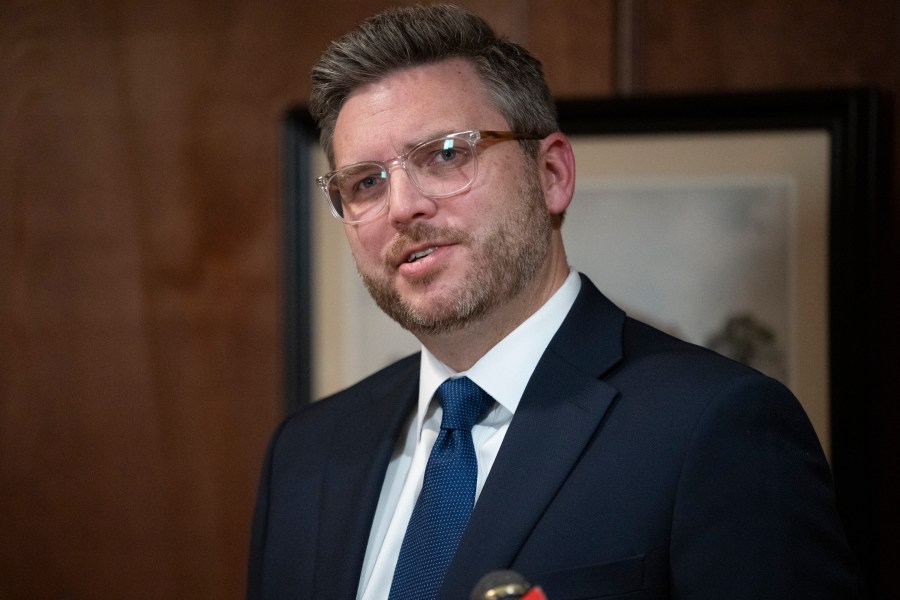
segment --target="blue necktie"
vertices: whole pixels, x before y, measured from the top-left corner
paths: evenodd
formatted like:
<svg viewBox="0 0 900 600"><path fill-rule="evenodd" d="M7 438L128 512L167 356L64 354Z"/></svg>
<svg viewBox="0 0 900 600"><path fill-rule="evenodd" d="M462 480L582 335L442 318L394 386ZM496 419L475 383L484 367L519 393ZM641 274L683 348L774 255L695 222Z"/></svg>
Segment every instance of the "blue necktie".
<svg viewBox="0 0 900 600"><path fill-rule="evenodd" d="M414 509L403 540L388 600L430 600L435 598L447 568L461 537L474 504L477 479L477 464L471 431L473 426L493 404L493 400L471 380L465 377L446 381L437 389L436 397L443 409L441 428L426 465L422 489Z"/></svg>

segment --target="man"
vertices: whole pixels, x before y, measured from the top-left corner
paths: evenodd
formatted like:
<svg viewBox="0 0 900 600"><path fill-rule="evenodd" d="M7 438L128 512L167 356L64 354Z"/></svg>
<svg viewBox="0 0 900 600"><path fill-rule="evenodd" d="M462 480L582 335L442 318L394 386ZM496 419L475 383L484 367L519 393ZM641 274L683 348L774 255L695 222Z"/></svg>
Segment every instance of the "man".
<svg viewBox="0 0 900 600"><path fill-rule="evenodd" d="M311 106L332 171L318 180L335 215L341 220L359 272L377 305L422 342L422 351L288 418L276 432L267 455L253 527L248 598L463 599L486 572L512 568L555 600L570 598L853 598L855 581L835 507L829 469L807 418L786 388L759 373L630 319L567 263L560 227L574 191L575 167L571 144L559 130L539 62L520 46L496 37L482 19L452 6L387 10L332 44L314 68Z"/></svg>

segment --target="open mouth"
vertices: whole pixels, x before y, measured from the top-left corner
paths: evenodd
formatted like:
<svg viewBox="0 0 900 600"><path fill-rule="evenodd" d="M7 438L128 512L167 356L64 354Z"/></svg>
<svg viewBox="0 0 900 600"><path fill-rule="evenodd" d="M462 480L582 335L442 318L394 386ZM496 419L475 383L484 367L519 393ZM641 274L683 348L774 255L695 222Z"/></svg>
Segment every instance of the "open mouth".
<svg viewBox="0 0 900 600"><path fill-rule="evenodd" d="M434 247L430 247L420 251L414 252L407 258L406 262L411 263L415 262L420 259L433 253L437 249Z"/></svg>

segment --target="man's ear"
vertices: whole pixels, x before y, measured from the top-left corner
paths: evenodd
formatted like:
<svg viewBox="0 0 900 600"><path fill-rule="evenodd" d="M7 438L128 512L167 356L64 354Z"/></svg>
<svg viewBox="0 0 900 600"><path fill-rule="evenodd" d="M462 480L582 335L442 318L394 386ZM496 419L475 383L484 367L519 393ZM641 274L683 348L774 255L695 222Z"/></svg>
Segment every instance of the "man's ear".
<svg viewBox="0 0 900 600"><path fill-rule="evenodd" d="M541 141L541 149L538 159L539 171L541 175L546 205L551 215L560 215L565 212L573 197L575 184L575 160L572 145L568 138L560 132L554 132Z"/></svg>

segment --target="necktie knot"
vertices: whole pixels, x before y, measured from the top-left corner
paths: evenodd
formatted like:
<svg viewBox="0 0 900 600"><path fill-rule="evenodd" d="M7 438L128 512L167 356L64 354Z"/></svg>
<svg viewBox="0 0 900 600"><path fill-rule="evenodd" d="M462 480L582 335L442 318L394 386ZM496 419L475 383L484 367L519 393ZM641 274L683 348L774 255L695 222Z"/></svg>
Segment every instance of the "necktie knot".
<svg viewBox="0 0 900 600"><path fill-rule="evenodd" d="M436 397L443 410L441 429L452 429L471 430L474 425L487 411L493 404L492 398L476 384L467 377L445 380L437 390Z"/></svg>

